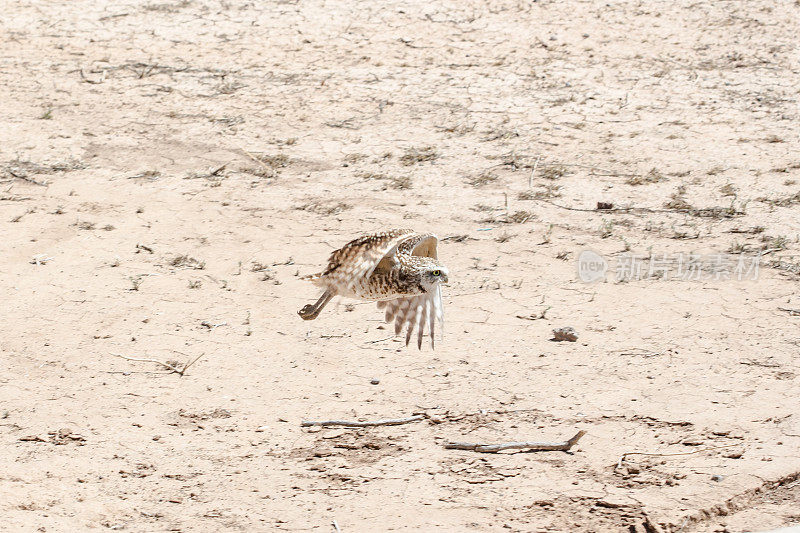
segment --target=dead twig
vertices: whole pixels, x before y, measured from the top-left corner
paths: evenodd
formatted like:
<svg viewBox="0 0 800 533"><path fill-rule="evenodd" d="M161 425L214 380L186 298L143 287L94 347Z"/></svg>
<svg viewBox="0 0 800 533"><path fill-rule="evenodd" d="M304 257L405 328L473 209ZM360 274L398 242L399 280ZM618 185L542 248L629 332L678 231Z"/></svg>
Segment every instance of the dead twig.
<svg viewBox="0 0 800 533"><path fill-rule="evenodd" d="M778 310L787 312L792 316L800 316L800 309L796 309L779 307Z"/></svg>
<svg viewBox="0 0 800 533"><path fill-rule="evenodd" d="M190 367L198 361L204 354L201 354L194 359L184 364L183 368L179 369L171 364L153 359L139 358L128 357L121 354L111 353L110 355L122 358L129 361L146 362L154 363L165 367L171 371L170 373L176 373L183 376L188 369Z"/></svg>
<svg viewBox="0 0 800 533"><path fill-rule="evenodd" d="M651 456L656 457L679 456L696 454L698 453L736 446L741 446L741 443L735 443L731 444L704 448L687 452L663 453L633 452L629 452L623 453L618 462L616 468L621 469L625 460L629 456L634 455Z"/></svg>
<svg viewBox="0 0 800 533"><path fill-rule="evenodd" d="M546 203L558 208L566 210L582 212L590 212L602 214L613 213L628 213L632 214L641 213L654 213L683 214L703 217L716 216L724 218L731 218L737 216L742 216L743 212L737 212L727 208L678 208L662 209L630 206L626 207L610 208L606 209L604 203L600 202L598 207L593 209L587 208L578 208L569 206L561 205L543 198L530 198L534 201ZM768 250L767 252L778 251L776 250Z"/></svg>
<svg viewBox="0 0 800 533"><path fill-rule="evenodd" d="M102 84L105 80L107 71L104 69L102 72L101 78L98 80L93 80L87 77L85 73L83 67L80 70L80 76L84 82L92 84Z"/></svg>
<svg viewBox="0 0 800 533"><path fill-rule="evenodd" d="M385 419L370 421L352 421L338 420L316 421L301 421L301 427L321 426L325 427L330 426L359 427L369 427L380 426L399 425L419 421L425 419L425 415L415 415L407 418L391 419Z"/></svg>
<svg viewBox="0 0 800 533"><path fill-rule="evenodd" d="M528 185L529 190L532 186L532 182L534 177L541 158L541 155L539 155L536 160L534 164L530 176L529 174Z"/></svg>
<svg viewBox="0 0 800 533"><path fill-rule="evenodd" d="M460 442L449 442L443 445L445 449L458 449L467 450L485 453L495 453L506 450L547 451L568 451L585 435L585 431L581 430L568 440L563 442L515 442L496 444L470 443Z"/></svg>
<svg viewBox="0 0 800 533"><path fill-rule="evenodd" d="M28 176L27 172L23 171L20 174L13 169L6 169L7 173L14 178L33 184L39 186L47 187L48 183L45 181L39 181L35 179Z"/></svg>

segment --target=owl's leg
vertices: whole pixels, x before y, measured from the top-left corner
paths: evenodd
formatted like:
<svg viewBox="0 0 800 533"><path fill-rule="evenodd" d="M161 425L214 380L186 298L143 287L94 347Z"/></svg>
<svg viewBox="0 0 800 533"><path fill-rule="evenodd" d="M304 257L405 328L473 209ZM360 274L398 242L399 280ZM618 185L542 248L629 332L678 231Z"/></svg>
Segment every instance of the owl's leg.
<svg viewBox="0 0 800 533"><path fill-rule="evenodd" d="M305 320L312 320L318 317L323 308L324 308L335 295L335 293L328 288L319 299L313 304L307 304L297 313Z"/></svg>

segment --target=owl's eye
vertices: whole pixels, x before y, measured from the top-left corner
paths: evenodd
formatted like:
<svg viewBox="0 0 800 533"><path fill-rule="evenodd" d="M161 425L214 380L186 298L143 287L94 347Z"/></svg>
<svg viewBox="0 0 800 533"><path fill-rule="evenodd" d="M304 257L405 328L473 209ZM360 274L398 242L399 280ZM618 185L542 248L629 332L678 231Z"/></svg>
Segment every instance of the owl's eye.
<svg viewBox="0 0 800 533"><path fill-rule="evenodd" d="M441 271L439 270L435 270L431 271L431 273L433 276L437 277L441 275Z"/></svg>

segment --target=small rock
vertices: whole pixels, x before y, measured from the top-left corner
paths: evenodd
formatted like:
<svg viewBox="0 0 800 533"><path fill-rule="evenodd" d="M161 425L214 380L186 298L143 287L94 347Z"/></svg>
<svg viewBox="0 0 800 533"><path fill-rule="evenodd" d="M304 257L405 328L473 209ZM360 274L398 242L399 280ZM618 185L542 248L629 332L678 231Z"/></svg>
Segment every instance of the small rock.
<svg viewBox="0 0 800 533"><path fill-rule="evenodd" d="M563 341L575 342L578 337L577 333L574 328L570 327L562 327L564 328L553 329L553 340L558 342Z"/></svg>
<svg viewBox="0 0 800 533"><path fill-rule="evenodd" d="M630 505L630 501L622 497L620 497L611 495L597 501L596 505L601 507L612 508L622 508L626 507Z"/></svg>
<svg viewBox="0 0 800 533"><path fill-rule="evenodd" d="M269 429L269 426L263 425L264 426L260 426L255 429L255 432L263 432Z"/></svg>
<svg viewBox="0 0 800 533"><path fill-rule="evenodd" d="M723 480L724 478L724 476L720 475L712 475L711 478L712 481L719 482Z"/></svg>
<svg viewBox="0 0 800 533"><path fill-rule="evenodd" d="M380 380L376 378L372 378L370 381L371 384L374 385L378 385L380 382Z"/></svg>

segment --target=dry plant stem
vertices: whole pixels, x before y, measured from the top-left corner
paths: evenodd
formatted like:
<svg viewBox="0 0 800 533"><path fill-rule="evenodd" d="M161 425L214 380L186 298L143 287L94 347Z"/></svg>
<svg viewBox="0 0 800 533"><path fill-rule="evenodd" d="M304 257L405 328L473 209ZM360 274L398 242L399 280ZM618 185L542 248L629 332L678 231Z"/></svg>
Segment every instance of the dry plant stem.
<svg viewBox="0 0 800 533"><path fill-rule="evenodd" d="M792 316L800 316L800 309L796 309L779 307L778 310L787 312Z"/></svg>
<svg viewBox="0 0 800 533"><path fill-rule="evenodd" d="M528 188L530 189L532 186L532 182L536 172L539 163L541 158L541 155L539 155L536 160L535 162L528 180Z"/></svg>
<svg viewBox="0 0 800 533"><path fill-rule="evenodd" d="M621 469L626 458L632 455L652 456L659 457L676 456L691 455L707 451L709 451L737 446L741 446L743 444L737 443L725 445L705 448L704 448L687 452L665 453L630 452L623 453L617 464L617 468Z"/></svg>
<svg viewBox="0 0 800 533"><path fill-rule="evenodd" d="M81 68L80 71L80 76L82 79L84 81L91 84L101 84L105 81L106 77L106 70L103 70L102 73L100 80L93 80L87 77L85 73L83 68Z"/></svg>
<svg viewBox="0 0 800 533"><path fill-rule="evenodd" d="M415 415L411 417L395 419L386 419L371 421L352 421L338 420L316 421L301 421L301 427L322 426L367 427L380 426L397 425L409 423L422 420L426 417L422 415Z"/></svg>
<svg viewBox="0 0 800 533"><path fill-rule="evenodd" d="M254 155L242 147L238 147L246 156L259 165L266 171L271 174L275 171Z"/></svg>
<svg viewBox="0 0 800 533"><path fill-rule="evenodd" d="M568 451L585 435L585 431L581 430L568 440L563 442L515 442L496 444L470 443L460 442L448 442L443 446L447 449L458 449L467 450L485 453L494 453L506 450L547 451Z"/></svg>
<svg viewBox="0 0 800 533"><path fill-rule="evenodd" d="M179 369L173 366L168 363L152 359L139 358L135 358L122 355L121 354L111 353L112 356L120 357L120 358L131 361L144 362L149 362L157 364L167 368L173 372L183 376L187 369L191 366L201 358L203 354L199 355L192 361L188 362L184 365L183 369Z"/></svg>

